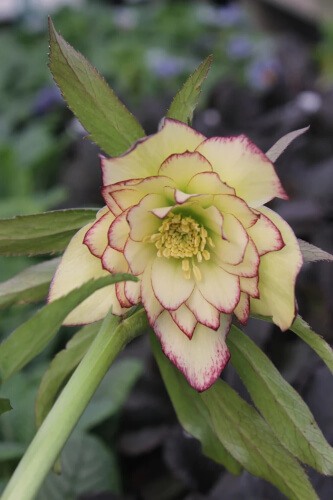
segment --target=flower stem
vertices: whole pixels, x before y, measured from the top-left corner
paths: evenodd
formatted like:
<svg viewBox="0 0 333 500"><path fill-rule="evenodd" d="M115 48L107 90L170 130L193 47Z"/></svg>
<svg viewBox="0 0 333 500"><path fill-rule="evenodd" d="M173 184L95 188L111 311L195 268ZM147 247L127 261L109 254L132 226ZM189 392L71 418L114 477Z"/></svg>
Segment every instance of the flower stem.
<svg viewBox="0 0 333 500"><path fill-rule="evenodd" d="M126 319L122 320L110 314L106 317L95 339L38 431L10 480L0 500L33 500L41 485L94 393L113 361L121 350L134 338L142 333L149 326L145 312L142 308Z"/></svg>

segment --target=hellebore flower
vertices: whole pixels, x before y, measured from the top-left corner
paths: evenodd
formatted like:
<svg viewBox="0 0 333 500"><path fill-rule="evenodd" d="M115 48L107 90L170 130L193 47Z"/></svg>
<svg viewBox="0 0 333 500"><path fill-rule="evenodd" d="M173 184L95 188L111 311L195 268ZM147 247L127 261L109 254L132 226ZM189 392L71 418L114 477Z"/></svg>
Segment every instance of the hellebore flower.
<svg viewBox="0 0 333 500"><path fill-rule="evenodd" d="M140 140L125 155L110 159L102 158L103 185L102 192L106 205L98 214L96 222L83 227L72 239L55 274L50 291L49 300L54 300L90 279L113 273L130 272L140 278L138 282L122 282L97 291L68 316L65 324L86 324L103 318L112 304L114 314L121 315L134 305L142 302L151 326L160 340L164 352L183 373L192 387L200 391L207 389L219 376L230 357L225 341L234 314L245 325L250 312L268 316L283 330L288 329L295 317L295 281L302 263L302 256L295 235L286 222L263 204L276 197L288 199L269 158L245 136L207 138L179 121L167 119L158 133Z"/></svg>

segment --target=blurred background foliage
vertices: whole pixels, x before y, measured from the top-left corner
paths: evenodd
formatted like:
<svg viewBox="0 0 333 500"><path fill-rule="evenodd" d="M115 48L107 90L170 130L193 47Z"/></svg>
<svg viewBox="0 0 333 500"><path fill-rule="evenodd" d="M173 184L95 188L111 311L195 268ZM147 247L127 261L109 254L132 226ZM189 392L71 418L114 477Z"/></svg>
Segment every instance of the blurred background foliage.
<svg viewBox="0 0 333 500"><path fill-rule="evenodd" d="M333 253L332 217L333 117L333 19L320 10L321 3L313 2L313 13L307 10L312 1L285 2L276 0L226 1L17 0L0 2L0 218L66 207L101 206L98 147L83 139L85 132L67 108L47 68L47 14L51 14L56 29L95 66L143 125L147 133L154 133L172 98L187 77L208 54L213 54L214 60L193 125L208 136L245 133L265 151L284 133L311 124L310 132L296 141L276 166L292 202L276 201L273 207L291 224L297 235ZM246 474L235 480L201 454L199 445L181 432L162 386L145 339L140 339L113 370L87 410L86 425L81 426L64 452L63 473L61 477L49 476L37 500L111 498L154 500L208 499L235 498L282 498L275 490ZM271 357L283 374L304 396L329 439L333 438L333 401L323 408L322 402L333 389L324 369L311 352L292 337L282 337L271 324L249 323L247 331ZM2 395L11 397L14 410L0 419L0 481L5 483L34 433L33 403L42 374L55 353L64 346L73 333L68 329L62 329L55 341L22 373L15 376L2 387ZM303 269L298 285L299 310L315 329L332 341L333 321L332 270L324 263ZM0 313L0 338L4 338L39 307L21 305ZM0 258L0 281L7 280L26 266L41 261L37 258L13 257L8 259ZM312 479L324 500L330 498L332 483L312 475ZM245 390L229 367L223 376L246 398ZM129 391L138 379L135 394Z"/></svg>

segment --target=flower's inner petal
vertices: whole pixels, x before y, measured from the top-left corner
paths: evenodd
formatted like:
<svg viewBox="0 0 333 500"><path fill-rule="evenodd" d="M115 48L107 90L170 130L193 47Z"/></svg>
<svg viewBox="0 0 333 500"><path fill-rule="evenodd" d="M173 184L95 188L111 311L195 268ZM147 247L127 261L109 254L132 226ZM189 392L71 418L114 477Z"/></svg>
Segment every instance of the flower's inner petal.
<svg viewBox="0 0 333 500"><path fill-rule="evenodd" d="M178 327L172 319L168 311L165 311L157 318L154 329L156 334L161 341L162 349L165 354L178 368L184 375L192 387L199 391L203 391L207 389L216 381L229 359L230 355L225 342L226 335L229 331L231 322L231 315L222 315L220 328L216 331L210 329L200 324L197 325L194 331L192 339L189 339Z"/></svg>
<svg viewBox="0 0 333 500"><path fill-rule="evenodd" d="M213 237L214 247L213 253L217 263L221 265L225 263L236 265L243 261L249 239L247 232L239 221L234 216L227 214L224 215L223 231L225 239L220 238L214 235Z"/></svg>
<svg viewBox="0 0 333 500"><path fill-rule="evenodd" d="M142 274L145 270L148 264L154 260L156 256L156 248L152 245L148 243L138 242L134 241L129 237L124 248L124 255L132 273L136 275Z"/></svg>
<svg viewBox="0 0 333 500"><path fill-rule="evenodd" d="M246 277L240 277L240 285L241 291L246 293L252 297L255 298L259 298L259 292L258 285L259 279L258 275L255 276L250 278Z"/></svg>
<svg viewBox="0 0 333 500"><path fill-rule="evenodd" d="M222 182L219 176L216 172L203 172L195 175L191 178L187 185L186 190L189 193L224 194L235 195L235 190L223 182Z"/></svg>
<svg viewBox="0 0 333 500"><path fill-rule="evenodd" d="M170 311L170 315L179 328L187 337L191 339L193 335L194 330L197 324L197 321L194 315L188 308L184 303L178 309L174 311Z"/></svg>
<svg viewBox="0 0 333 500"><path fill-rule="evenodd" d="M203 156L197 153L186 152L182 154L174 154L168 157L164 163L160 167L158 171L159 175L168 176L174 180L179 189L186 191L186 187L190 179L196 174L203 172L212 172L212 167L208 161Z"/></svg>
<svg viewBox="0 0 333 500"><path fill-rule="evenodd" d="M140 282L127 281L125 282L124 283L124 292L127 299L131 304L132 305L136 305L140 302L141 296L141 289Z"/></svg>
<svg viewBox="0 0 333 500"><path fill-rule="evenodd" d="M120 283L116 283L115 287L116 291L116 295L121 307L125 308L129 308L132 307L132 303L128 300L125 294L124 286L124 282L118 282Z"/></svg>
<svg viewBox="0 0 333 500"><path fill-rule="evenodd" d="M248 229L248 233L254 242L260 256L272 251L277 251L281 250L284 246L284 242L281 233L278 228L274 225L272 221L263 214L261 214L255 225Z"/></svg>
<svg viewBox="0 0 333 500"><path fill-rule="evenodd" d="M249 316L250 310L250 301L249 297L246 293L242 292L240 296L240 300L235 309L234 312L235 315L241 324L246 325Z"/></svg>
<svg viewBox="0 0 333 500"><path fill-rule="evenodd" d="M200 292L196 286L192 293L186 302L187 307L192 311L198 322L209 328L216 330L220 327L220 312L205 299Z"/></svg>
<svg viewBox="0 0 333 500"><path fill-rule="evenodd" d="M258 207L276 197L288 199L286 194L276 173L273 165L263 152L246 137L242 135L235 137L216 137L206 140L198 146L197 151L203 155L212 165L214 171L218 173L222 181L235 188L237 196L245 200L248 205L252 207Z"/></svg>
<svg viewBox="0 0 333 500"><path fill-rule="evenodd" d="M250 299L251 313L272 317L273 321L283 330L288 329L292 323L295 317L295 282L303 261L301 252L296 238L290 226L277 214L266 207L262 207L258 210L272 221L272 222L280 231L285 245L281 250L267 253L261 257L259 271L259 285L260 299Z"/></svg>
<svg viewBox="0 0 333 500"><path fill-rule="evenodd" d="M225 313L232 313L238 302L240 297L240 291L239 278L229 273L223 269L213 264L210 262L202 262L201 269L202 279L196 282L198 288L204 298L218 310Z"/></svg>
<svg viewBox="0 0 333 500"><path fill-rule="evenodd" d="M128 213L127 218L130 228L130 236L135 241L143 241L145 237L149 236L156 231L157 231L161 223L159 219L151 211L159 207L165 207L167 204L165 197L158 194L149 194L142 199L139 204L130 209Z"/></svg>
<svg viewBox="0 0 333 500"><path fill-rule="evenodd" d="M129 235L130 229L127 220L127 210L121 214L115 218L115 219L112 223L109 228L108 234L108 238L109 246L119 251L123 251L124 247Z"/></svg>
<svg viewBox="0 0 333 500"><path fill-rule="evenodd" d="M185 279L182 268L182 261L179 259L160 257L156 257L153 263L152 268L151 280L155 296L163 306L165 308L169 310L176 310L188 299L194 287L194 279Z"/></svg>
<svg viewBox="0 0 333 500"><path fill-rule="evenodd" d="M101 260L103 268L112 274L119 273L128 272L129 267L123 253L114 249L109 246L107 246L104 252Z"/></svg>
<svg viewBox="0 0 333 500"><path fill-rule="evenodd" d="M108 159L102 158L101 164L103 177L103 186L108 185L136 177L144 178L157 175L160 166L170 155L170 151L179 154L189 151L194 151L199 144L205 140L204 136L190 127L176 120L166 119L164 125L160 131L155 134L139 140L134 145L129 151L120 157Z"/></svg>
<svg viewBox="0 0 333 500"><path fill-rule="evenodd" d="M160 303L155 296L152 285L151 280L151 270L152 264L150 263L147 267L142 275L140 284L141 286L141 295L142 303L147 313L147 317L152 328L153 327L157 318L161 313L164 309Z"/></svg>
<svg viewBox="0 0 333 500"><path fill-rule="evenodd" d="M227 195L218 195L214 197L214 205L220 210L222 214L230 214L237 218L242 224L246 228L248 228L255 224L258 218L258 214L254 211L241 199L235 196Z"/></svg>
<svg viewBox="0 0 333 500"><path fill-rule="evenodd" d="M249 278L255 277L258 273L259 263L260 265L260 260L258 252L253 241L249 239L242 262L236 265L232 265L225 262L219 262L220 266L225 270L232 274Z"/></svg>

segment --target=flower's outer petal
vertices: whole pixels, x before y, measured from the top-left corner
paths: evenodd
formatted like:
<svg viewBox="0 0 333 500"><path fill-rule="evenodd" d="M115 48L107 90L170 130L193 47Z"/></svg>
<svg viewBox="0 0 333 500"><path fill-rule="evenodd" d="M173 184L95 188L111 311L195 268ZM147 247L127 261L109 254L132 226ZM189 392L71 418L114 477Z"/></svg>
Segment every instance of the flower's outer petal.
<svg viewBox="0 0 333 500"><path fill-rule="evenodd" d="M179 328L187 337L191 339L193 335L194 330L197 324L197 321L194 315L188 308L184 303L178 309L174 311L170 311L170 315Z"/></svg>
<svg viewBox="0 0 333 500"><path fill-rule="evenodd" d="M225 214L223 218L224 219L223 228L223 233L226 239L219 238L215 236L213 240L215 247L210 251L214 254L216 262L219 264L227 263L233 265L239 264L243 261L249 239L247 232L239 221L233 215Z"/></svg>
<svg viewBox="0 0 333 500"><path fill-rule="evenodd" d="M108 233L108 240L109 246L121 252L124 250L124 247L129 235L130 229L127 220L127 210L116 217L113 221L109 228Z"/></svg>
<svg viewBox="0 0 333 500"><path fill-rule="evenodd" d="M163 196L156 194L149 194L142 199L139 204L135 206L128 211L127 220L130 227L130 235L133 240L138 241L142 241L146 236L150 236L158 231L161 224L160 220L150 211L159 207L165 207L166 201Z"/></svg>
<svg viewBox="0 0 333 500"><path fill-rule="evenodd" d="M281 233L285 245L281 250L274 252L270 252L260 258L259 277L259 285L260 299L251 299L250 303L251 313L271 317L275 323L283 330L289 329L295 317L295 282L303 261L300 249L296 238L290 226L277 214L266 207L261 207L259 210L277 226Z"/></svg>
<svg viewBox="0 0 333 500"><path fill-rule="evenodd" d="M246 277L240 277L240 285L241 291L246 293L252 297L255 298L259 298L259 295L260 296L258 287L259 277L258 275L255 276L250 278Z"/></svg>
<svg viewBox="0 0 333 500"><path fill-rule="evenodd" d="M157 250L154 244L150 243L137 242L129 238L126 243L124 249L124 254L126 261L127 261L131 271L135 275L139 275L143 273L148 264L156 258Z"/></svg>
<svg viewBox="0 0 333 500"><path fill-rule="evenodd" d="M219 175L222 181L235 189L237 196L245 200L248 205L252 207L258 207L276 197L288 199L279 179L271 162L258 147L251 142L245 135L231 137L214 137L205 141L198 146L197 151L203 155L211 164L213 168Z"/></svg>
<svg viewBox="0 0 333 500"><path fill-rule="evenodd" d="M84 238L83 242L89 249L92 254L93 255L100 258L102 255L108 243L107 239L107 235L109 228L111 224L114 219L114 215L109 211L108 207L105 207L99 211L97 215L97 220L87 232Z"/></svg>
<svg viewBox="0 0 333 500"><path fill-rule="evenodd" d="M217 309L221 312L226 313L232 313L238 302L240 297L240 288L238 276L233 275L209 261L203 262L200 263L200 268L202 279L196 282L198 289L206 300Z"/></svg>
<svg viewBox="0 0 333 500"><path fill-rule="evenodd" d="M129 301L128 300L125 294L124 287L124 282L120 282L115 284L116 295L121 307L125 308L129 308L132 307L132 303Z"/></svg>
<svg viewBox="0 0 333 500"><path fill-rule="evenodd" d="M195 284L193 279L186 279L183 272L181 259L168 258L162 257L156 257L152 265L152 269L151 280L154 293L159 302L168 310L176 310L188 299L193 290Z"/></svg>
<svg viewBox="0 0 333 500"><path fill-rule="evenodd" d="M88 224L78 231L69 244L65 252L54 276L52 281L48 298L49 303L67 294L90 280L109 275L109 273L102 268L101 260L92 255L86 245L83 244L83 239L87 231L93 224ZM112 305L114 314L120 314L123 312L115 295L115 286L111 285L97 291L85 300L68 315L64 321L64 325L85 324L94 322L104 318Z"/></svg>
<svg viewBox="0 0 333 500"><path fill-rule="evenodd" d="M141 296L141 287L139 282L127 281L125 282L124 283L124 292L126 297L131 304L132 305L136 305L140 302ZM133 284L134 286L131 285Z"/></svg>
<svg viewBox="0 0 333 500"><path fill-rule="evenodd" d="M236 191L220 180L219 175L215 172L203 172L195 175L191 178L187 185L186 191L190 193L215 194L225 194L234 195Z"/></svg>
<svg viewBox="0 0 333 500"><path fill-rule="evenodd" d="M101 260L103 268L112 274L119 273L124 273L128 272L128 264L122 252L117 251L109 246L107 246L104 252Z"/></svg>
<svg viewBox="0 0 333 500"><path fill-rule="evenodd" d="M249 316L250 310L250 300L248 294L242 292L240 296L240 300L236 307L234 311L234 313L237 318L242 325L246 325Z"/></svg>
<svg viewBox="0 0 333 500"><path fill-rule="evenodd" d="M157 318L161 313L164 309L160 303L155 296L152 286L151 281L151 270L152 264L150 263L145 270L141 278L140 285L141 283L141 295L142 303L147 313L147 316L150 324L153 328Z"/></svg>
<svg viewBox="0 0 333 500"><path fill-rule="evenodd" d="M196 286L192 293L186 302L187 307L191 310L198 322L209 328L216 330L220 327L220 312L213 306L208 302L204 298Z"/></svg>
<svg viewBox="0 0 333 500"><path fill-rule="evenodd" d="M251 278L257 275L260 262L260 258L257 250L253 241L249 239L248 245L247 245L243 260L240 264L235 265L231 265L225 262L219 262L222 268L232 274L239 276Z"/></svg>
<svg viewBox="0 0 333 500"><path fill-rule="evenodd" d="M262 213L257 221L252 227L248 229L248 233L254 242L260 256L272 251L278 251L283 248L284 244L281 234L279 230L273 223L270 219L263 215Z"/></svg>
<svg viewBox="0 0 333 500"><path fill-rule="evenodd" d="M103 177L103 185L108 185L136 177L140 177L144 178L157 175L160 165L172 154L180 154L189 151L194 151L197 147L205 138L203 135L183 123L170 119L166 119L161 130L155 134L144 138L136 142L130 150L123 155L118 157L109 159L101 158L101 165Z"/></svg>
<svg viewBox="0 0 333 500"><path fill-rule="evenodd" d="M186 191L186 187L190 179L195 175L202 172L212 172L212 167L208 161L203 156L198 153L186 152L182 154L173 154L167 158L159 168L159 175L171 177L175 182L179 189Z"/></svg>
<svg viewBox="0 0 333 500"><path fill-rule="evenodd" d="M235 196L229 195L216 195L214 198L214 205L220 210L222 214L230 214L236 217L242 224L246 228L248 228L255 224L259 216L259 215L252 210L243 200Z"/></svg>
<svg viewBox="0 0 333 500"><path fill-rule="evenodd" d="M225 343L225 338L229 331L231 322L231 315L222 315L220 328L216 331L210 329L198 323L195 329L192 339L188 339L173 321L168 311L163 311L161 315L156 319L154 330L160 340L163 352L170 360L184 375L192 387L199 391L203 391L209 388L217 379L230 358L230 354Z"/></svg>

